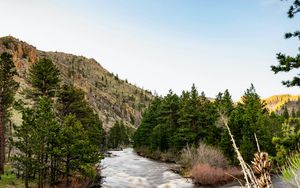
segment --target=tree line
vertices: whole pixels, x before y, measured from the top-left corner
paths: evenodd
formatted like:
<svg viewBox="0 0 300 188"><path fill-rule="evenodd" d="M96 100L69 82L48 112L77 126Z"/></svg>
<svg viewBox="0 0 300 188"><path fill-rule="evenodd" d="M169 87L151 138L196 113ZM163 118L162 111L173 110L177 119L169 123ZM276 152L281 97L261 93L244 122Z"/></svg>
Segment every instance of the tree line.
<svg viewBox="0 0 300 188"><path fill-rule="evenodd" d="M258 138L261 150L268 152L271 156L278 156L278 161L282 161L282 152L288 150L295 150L299 139L300 132L299 129L299 120L297 121L291 117L285 119L283 115L278 115L267 110L265 104L256 92L253 85L246 90L240 101L235 105L228 90L218 94L214 100L210 100L206 98L204 93L199 94L194 84L190 91L185 91L179 96L171 91L164 97L157 97L143 115L142 123L133 136L134 144L134 148L141 148L145 147L154 152L158 150L163 152L170 151L174 153L179 152L188 145L197 145L201 142L221 149L234 166L238 164L227 129L224 127L224 123L221 119L221 115L226 116L228 120L228 124L245 161L249 162L253 159L253 155L257 150L254 133ZM293 127L293 133L288 133L290 138L287 142L283 124L288 124L289 127ZM286 143L285 146L282 142Z"/></svg>
<svg viewBox="0 0 300 188"><path fill-rule="evenodd" d="M14 135L9 139L10 143L15 149L12 162L15 168L21 173L25 183L25 187L29 187L29 181L37 181L38 187L52 186L62 184L66 187L70 187L70 179L76 177L87 177L91 178L95 177L95 164L99 162L101 158L101 152L104 148L106 143L105 138L105 133L102 127L102 122L85 100L83 91L69 84L63 84L60 77L60 72L50 59L45 58L41 58L34 64L30 68L26 76L26 82L30 87L21 91L32 104L27 104L20 100L15 102L14 106L22 115L22 125L13 127L15 128ZM0 74L1 80L0 91L0 101L1 105L0 112L1 159L0 172L4 173L3 169L5 153L5 126L10 116L10 112L14 99L14 95L18 85L13 78L17 73L14 66L11 55L7 53L2 53L0 60Z"/></svg>

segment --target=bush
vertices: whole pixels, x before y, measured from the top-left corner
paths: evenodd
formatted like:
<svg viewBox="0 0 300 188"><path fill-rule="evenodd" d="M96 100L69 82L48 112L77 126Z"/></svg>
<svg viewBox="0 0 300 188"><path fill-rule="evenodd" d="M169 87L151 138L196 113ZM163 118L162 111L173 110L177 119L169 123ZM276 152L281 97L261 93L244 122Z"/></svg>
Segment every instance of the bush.
<svg viewBox="0 0 300 188"><path fill-rule="evenodd" d="M288 156L288 161L282 169L282 179L286 182L295 187L298 186L300 186L300 151L295 152L297 153L293 153L289 158Z"/></svg>
<svg viewBox="0 0 300 188"><path fill-rule="evenodd" d="M191 176L195 184L209 186L213 186L225 184L233 180L234 179L233 177L239 176L242 174L241 173L237 168L233 168L225 169L217 167L214 167L208 164L198 164L193 167L191 171Z"/></svg>
<svg viewBox="0 0 300 188"><path fill-rule="evenodd" d="M211 166L222 168L223 168L227 167L228 163L227 159L226 158L220 150L214 147L206 145L202 143L200 143L198 147L198 148L188 146L182 150L179 163L185 167L190 169L194 166L198 164L207 164Z"/></svg>

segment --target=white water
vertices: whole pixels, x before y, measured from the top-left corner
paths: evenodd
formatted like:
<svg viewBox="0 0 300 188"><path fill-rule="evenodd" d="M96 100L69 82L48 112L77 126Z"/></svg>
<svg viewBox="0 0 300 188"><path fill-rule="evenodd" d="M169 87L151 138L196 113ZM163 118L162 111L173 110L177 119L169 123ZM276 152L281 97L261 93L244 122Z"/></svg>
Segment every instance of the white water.
<svg viewBox="0 0 300 188"><path fill-rule="evenodd" d="M103 187L110 188L174 188L193 188L194 186L190 180L182 177L180 175L176 174L169 170L170 164L162 163L158 162L139 156L134 152L132 148L128 148L121 151L112 151L112 157L106 157L102 162L102 167L104 167L101 173L105 177L103 181Z"/></svg>

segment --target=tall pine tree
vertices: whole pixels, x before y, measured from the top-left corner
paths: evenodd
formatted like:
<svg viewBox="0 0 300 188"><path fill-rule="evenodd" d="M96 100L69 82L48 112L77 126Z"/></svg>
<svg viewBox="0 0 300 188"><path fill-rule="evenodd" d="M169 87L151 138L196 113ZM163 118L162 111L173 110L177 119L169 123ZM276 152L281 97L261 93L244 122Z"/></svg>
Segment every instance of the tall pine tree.
<svg viewBox="0 0 300 188"><path fill-rule="evenodd" d="M32 86L32 89L28 89L25 91L28 97L37 101L39 96L43 96L51 98L54 97L55 94L59 87L60 77L60 73L58 69L53 63L50 59L44 58L42 58L30 67L30 69L26 79L28 83Z"/></svg>
<svg viewBox="0 0 300 188"><path fill-rule="evenodd" d="M18 87L18 82L14 81L14 77L17 73L12 59L12 55L9 54L5 52L1 54L0 59L0 174L4 174L5 152L5 147L6 143L5 134L5 125L10 115L9 110L14 100L14 95Z"/></svg>

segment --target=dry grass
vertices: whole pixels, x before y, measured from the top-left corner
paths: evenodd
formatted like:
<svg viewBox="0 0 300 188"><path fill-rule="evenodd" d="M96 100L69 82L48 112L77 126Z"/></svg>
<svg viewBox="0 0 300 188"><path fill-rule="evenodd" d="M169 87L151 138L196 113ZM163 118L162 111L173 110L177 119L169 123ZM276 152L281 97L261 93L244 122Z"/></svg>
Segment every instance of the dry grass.
<svg viewBox="0 0 300 188"><path fill-rule="evenodd" d="M82 177L80 176L74 176L70 177L69 187L72 188L86 188L90 187L92 183L91 179ZM45 188L66 188L67 186L67 184L66 179L62 179L60 183L56 185L52 185L52 186L48 184L44 185ZM33 188L37 187L38 186L33 186Z"/></svg>
<svg viewBox="0 0 300 188"><path fill-rule="evenodd" d="M182 150L180 158L180 164L186 168L190 170L190 174L195 184L208 186L212 186L221 185L229 182L233 180L233 177L240 176L241 172L236 168L227 168L228 162L226 158L220 150L214 147L210 146L200 143L198 147L192 147L188 146Z"/></svg>
<svg viewBox="0 0 300 188"><path fill-rule="evenodd" d="M237 168L233 168L225 169L217 167L214 167L208 164L198 164L193 167L191 171L191 175L195 184L209 186L215 186L225 184L233 180L234 178L232 177L236 177L241 175L241 173Z"/></svg>
<svg viewBox="0 0 300 188"><path fill-rule="evenodd" d="M153 151L150 149L146 147L142 147L138 148L135 148L136 153L141 156L155 160L156 160L169 163L173 163L177 161L177 157L176 153L172 152L173 151L162 152L158 150Z"/></svg>
<svg viewBox="0 0 300 188"><path fill-rule="evenodd" d="M200 164L207 164L213 167L226 168L228 164L228 162L226 158L221 151L214 147L206 145L202 143L201 142L197 148L188 146L182 150L179 163L185 167L190 169L194 166Z"/></svg>

